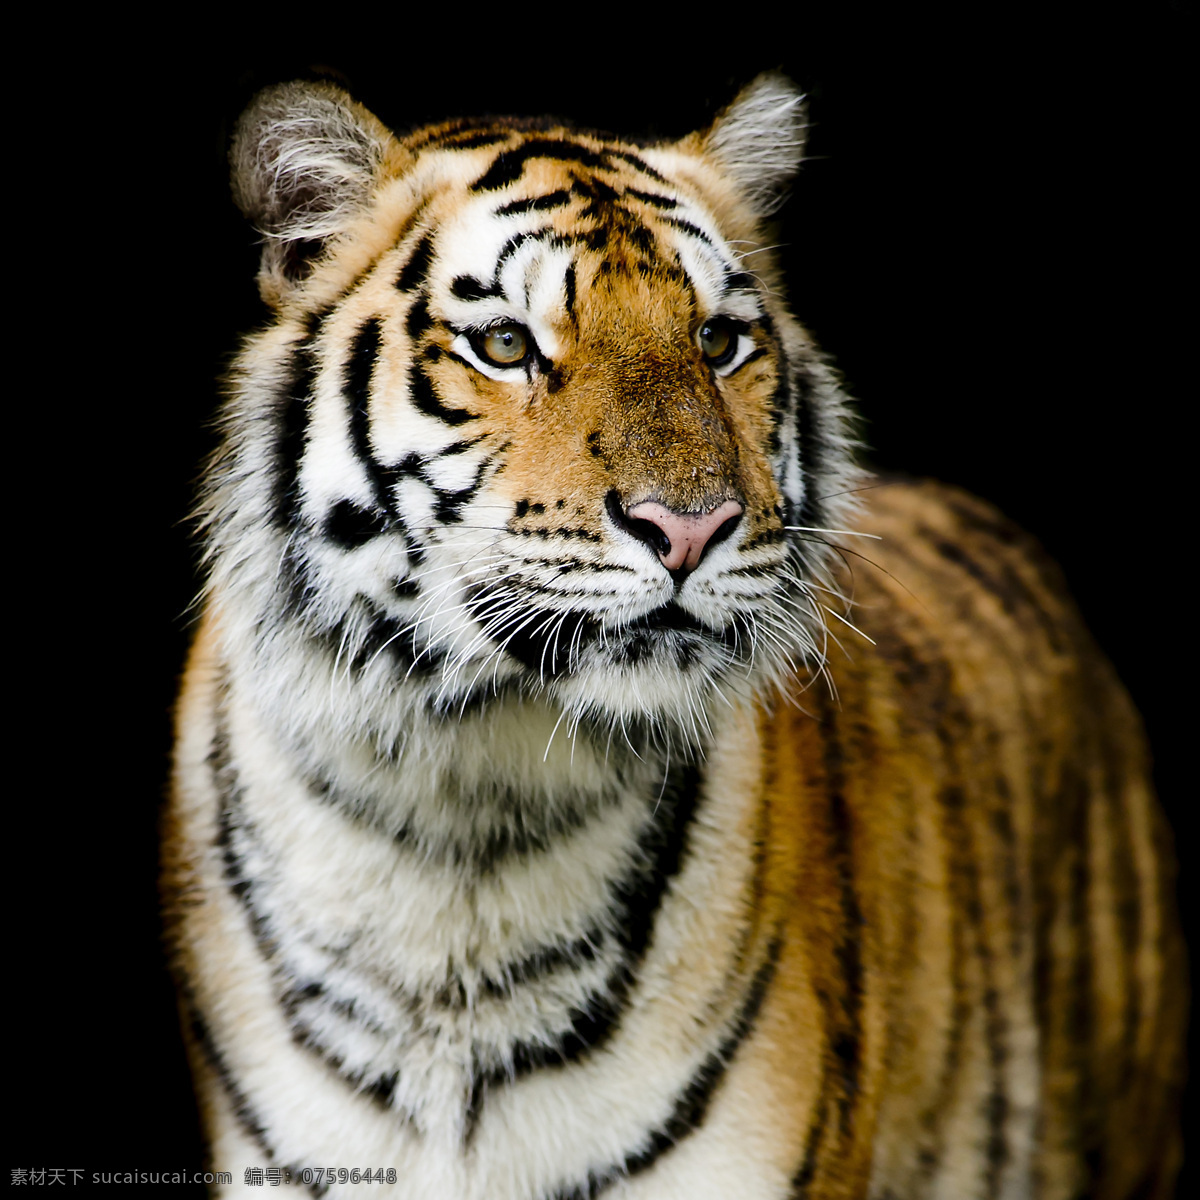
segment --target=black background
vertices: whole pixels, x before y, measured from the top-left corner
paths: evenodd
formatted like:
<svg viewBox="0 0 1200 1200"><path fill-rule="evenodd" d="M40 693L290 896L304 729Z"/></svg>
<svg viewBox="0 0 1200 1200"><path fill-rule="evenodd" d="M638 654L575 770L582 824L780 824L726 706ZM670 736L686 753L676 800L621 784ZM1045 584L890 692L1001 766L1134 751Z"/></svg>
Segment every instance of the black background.
<svg viewBox="0 0 1200 1200"><path fill-rule="evenodd" d="M676 137L704 124L759 70L781 66L809 93L810 150L780 227L793 307L846 374L876 465L951 481L986 496L1038 536L1062 566L1088 620L1146 716L1159 780L1186 865L1193 772L1184 770L1193 725L1190 558L1195 390L1184 357L1184 59L1195 25L1178 4L1132 2L1104 10L1045 6L1035 18L981 5L880 16L869 7L841 5L838 19L795 7L784 31L762 12L688 13L687 29L593 13L568 39L525 10L448 13L445 26L376 17L285 49L247 28L174 35L151 52L119 51L123 32L108 26L70 57L37 60L21 101L18 215L9 232L11 293L41 296L14 351L32 374L15 392L16 477L26 479L14 539L30 568L9 584L21 684L10 746L13 924L8 991L18 1000L9 1086L20 1107L8 1166L118 1170L195 1168L201 1158L170 990L157 944L156 823L168 761L171 702L185 652L197 574L187 519L221 371L241 333L263 319L254 287L255 241L228 198L225 154L232 122L258 86L326 69L396 129L452 115L553 113L617 132ZM1197 891L1185 865L1180 898L1189 913Z"/></svg>

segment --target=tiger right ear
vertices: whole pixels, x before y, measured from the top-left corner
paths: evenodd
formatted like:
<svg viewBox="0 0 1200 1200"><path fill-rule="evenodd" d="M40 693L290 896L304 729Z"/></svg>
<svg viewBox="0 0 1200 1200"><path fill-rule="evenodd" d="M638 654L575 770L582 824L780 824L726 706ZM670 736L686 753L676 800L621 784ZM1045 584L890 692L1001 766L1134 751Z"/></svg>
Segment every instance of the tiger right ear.
<svg viewBox="0 0 1200 1200"><path fill-rule="evenodd" d="M764 217L776 211L786 198L786 191L801 162L807 128L802 94L791 80L778 71L760 75L744 88L718 117L704 138L703 148L726 172L757 215Z"/></svg>
<svg viewBox="0 0 1200 1200"><path fill-rule="evenodd" d="M277 307L291 290L309 274L311 261L321 253L329 238L343 230L369 200L392 139L385 126L341 89L329 84L297 82L273 86L259 93L238 120L230 153L233 199L265 238L258 279L265 302Z"/></svg>

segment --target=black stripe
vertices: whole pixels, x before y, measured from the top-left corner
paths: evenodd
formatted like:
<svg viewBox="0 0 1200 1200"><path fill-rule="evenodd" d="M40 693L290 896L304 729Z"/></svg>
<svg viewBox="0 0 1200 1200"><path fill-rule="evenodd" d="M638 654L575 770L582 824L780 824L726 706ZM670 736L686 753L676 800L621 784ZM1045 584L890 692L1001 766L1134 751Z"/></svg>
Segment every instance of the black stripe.
<svg viewBox="0 0 1200 1200"><path fill-rule="evenodd" d="M837 1115L837 1138L844 1145L854 1140L853 1121L860 1088L863 984L861 944L864 922L854 883L851 821L845 794L845 759L836 715L829 700L822 702L821 725L825 732L824 785L828 800L828 831L837 879L839 909L841 914L834 951L839 987L836 998L819 988L817 994L824 1014L828 1053L823 1055L821 1085L806 1135L801 1160L791 1180L790 1200L806 1200L817 1173L821 1143L828 1130L831 1111Z"/></svg>
<svg viewBox="0 0 1200 1200"><path fill-rule="evenodd" d="M322 525L322 535L342 548L349 550L358 548L376 537L389 532L389 525L385 516L376 509L364 509L348 499L342 499L328 512Z"/></svg>
<svg viewBox="0 0 1200 1200"><path fill-rule="evenodd" d="M581 800L567 808L537 811L536 818L521 809L514 800L503 805L505 811L520 815L520 820L510 824L489 827L482 839L463 845L455 844L455 864L470 863L480 874L490 874L514 860L523 859L535 854L545 854L558 847L560 843L578 832L597 815L610 809L616 798L611 794Z"/></svg>
<svg viewBox="0 0 1200 1200"><path fill-rule="evenodd" d="M293 986L281 995L281 1005L287 1017L292 1040L300 1047L317 1055L357 1092L365 1093L382 1109L392 1110L392 1100L400 1076L397 1070L385 1071L376 1075L348 1067L344 1058L328 1046L313 1028L305 1009L306 1003L320 1000L321 1017L327 1012L337 1013L361 1029L378 1034L383 1032L374 1020L358 1011L354 999L331 995L320 982L310 981L304 984Z"/></svg>
<svg viewBox="0 0 1200 1200"><path fill-rule="evenodd" d="M309 980L303 983L297 983L287 988L281 995L281 1004L284 1010L289 1016L295 1013L305 1002L320 998L330 1010L351 1018L371 1033L382 1034L387 1031L376 1020L360 1011L355 999L330 994L324 984L315 980Z"/></svg>
<svg viewBox="0 0 1200 1200"><path fill-rule="evenodd" d="M584 1183L552 1193L546 1200L593 1200L616 1183L644 1172L654 1166L660 1158L698 1129L705 1120L712 1097L741 1045L753 1030L768 990L774 978L782 943L777 934L769 948L766 958L756 971L739 1011L716 1050L711 1053L677 1096L670 1115L662 1126L649 1131L645 1148L624 1158L622 1162L598 1172L592 1170Z"/></svg>
<svg viewBox="0 0 1200 1200"><path fill-rule="evenodd" d="M944 542L949 551L940 551L946 559L957 562L984 586L1000 599L1006 613L1015 614L1015 604L1024 604L1028 610L1015 618L1021 626L1037 625L1055 654L1078 656L1078 650L1065 640L1063 630L1028 584L1013 567L1010 553L997 552L994 559L1000 567L1001 579L992 578L977 562L969 561L958 546ZM1031 538L1007 519L980 506L976 508L963 499L948 494L943 501L967 530L985 534L989 541L999 542L1002 547L1016 547L1021 560L1035 565L1048 587L1059 594L1067 592L1060 570ZM968 543L975 539L962 539Z"/></svg>
<svg viewBox="0 0 1200 1200"><path fill-rule="evenodd" d="M245 913L260 954L265 962L273 965L281 958L279 943L266 917L254 901L255 884L244 870L244 862L236 843L241 839L256 843L255 829L242 812L243 790L229 755L229 745L222 714L218 714L218 726L208 757L220 803L216 844L221 850L227 884ZM373 1079L364 1072L348 1069L344 1059L321 1041L305 1020L300 1008L302 999L325 994L323 985L311 983L299 989L291 988L281 999L291 1038L296 1045L316 1054L356 1090L369 1094L381 1105L388 1107L397 1081L395 1073L385 1073ZM361 1014L355 1014L353 1001L330 998L330 1004L360 1026L366 1024Z"/></svg>
<svg viewBox="0 0 1200 1200"><path fill-rule="evenodd" d="M355 455L366 470L378 508L382 514L394 514L394 505L389 480L384 469L374 456L370 446L369 411L373 371L381 349L381 321L379 317L371 317L361 325L352 342L349 359L346 365L344 389L350 403L350 424L351 442ZM385 530L387 526L386 517L379 517Z"/></svg>
<svg viewBox="0 0 1200 1200"><path fill-rule="evenodd" d="M437 395L431 381L416 361L410 365L409 378L410 396L419 411L448 425L454 427L479 418L479 414L460 408L452 408L444 404Z"/></svg>
<svg viewBox="0 0 1200 1200"><path fill-rule="evenodd" d="M583 962L595 961L597 951L603 948L605 936L600 927L595 927L582 936L567 943L545 946L505 965L500 976L484 975L479 984L486 995L496 998L509 998L517 988L537 982L565 967L572 968Z"/></svg>
<svg viewBox="0 0 1200 1200"><path fill-rule="evenodd" d="M983 1103L984 1116L988 1129L985 1154L985 1194L988 1200L994 1200L999 1195L1003 1169L1010 1156L1005 1130L1010 1107L1003 1076L1003 1068L1008 1056L1006 1041L1008 1023L999 1006L999 998L994 986L988 986L983 994L986 1017L985 1036L992 1073L992 1086Z"/></svg>
<svg viewBox="0 0 1200 1200"><path fill-rule="evenodd" d="M803 486L803 493L796 523L807 528L823 528L823 512L817 490L821 481L819 475L820 451L816 444L816 422L810 377L802 364L797 364L795 371L790 371L781 344L779 348L783 377L789 390L788 398L795 407L800 476Z"/></svg>
<svg viewBox="0 0 1200 1200"><path fill-rule="evenodd" d="M990 816L990 826L996 836L1002 858L1001 873L1010 936L1008 950L1011 962L1017 963L1022 960L1028 917L1025 890L1022 880L1018 846L1012 816L1015 805L1007 777L998 770L993 779L992 794L994 801Z"/></svg>
<svg viewBox="0 0 1200 1200"><path fill-rule="evenodd" d="M421 295L413 303L405 319L405 329L410 340L414 345L427 330L433 326L435 322L429 312L427 296Z"/></svg>
<svg viewBox="0 0 1200 1200"><path fill-rule="evenodd" d="M540 678L553 678L569 669L571 649L590 643L598 636L599 626L585 611L560 611L538 607L535 596L548 590L524 587L525 598L519 613L511 611L518 592L503 584L498 587L481 587L470 597L469 608L493 641L501 645L506 652ZM516 531L548 538L551 532L546 526Z"/></svg>
<svg viewBox="0 0 1200 1200"><path fill-rule="evenodd" d="M740 1011L717 1050L708 1057L676 1101L672 1114L663 1128L651 1135L651 1145L637 1156L626 1161L620 1174L632 1176L651 1167L658 1158L700 1127L706 1117L711 1099L741 1045L754 1029L764 1000L774 978L782 945L782 938L777 934L769 947L767 956L754 975Z"/></svg>
<svg viewBox="0 0 1200 1200"><path fill-rule="evenodd" d="M501 269L508 259L513 256L523 243L528 240L541 240L555 235L555 231L549 227L537 231L523 232L516 234L509 239L500 250L497 256L493 271L493 277L496 294L500 292L498 280Z"/></svg>
<svg viewBox="0 0 1200 1200"><path fill-rule="evenodd" d="M468 301L475 301L501 295L501 290L498 283L485 284L473 276L457 276L451 283L451 292L456 298Z"/></svg>
<svg viewBox="0 0 1200 1200"><path fill-rule="evenodd" d="M444 356L450 360L468 369L473 372L478 372L478 368L472 361L453 351L439 349L438 357ZM431 361L436 361L436 359L431 357L427 352L425 357ZM429 351L435 349L435 347L428 347Z"/></svg>
<svg viewBox="0 0 1200 1200"><path fill-rule="evenodd" d="M230 1103L239 1126L257 1145L269 1162L276 1161L276 1154L268 1139L264 1124L246 1095L241 1090L218 1048L210 1030L201 1015L193 994L187 984L180 984L179 989L185 1020L189 1031L217 1078Z"/></svg>
<svg viewBox="0 0 1200 1200"><path fill-rule="evenodd" d="M508 141L512 135L509 131L502 132L479 132L467 134L460 137L448 137L440 140L438 144L448 149L459 150L472 149Z"/></svg>
<svg viewBox="0 0 1200 1200"><path fill-rule="evenodd" d="M998 574L983 566L976 557L969 556L961 545L948 539L927 526L921 524L915 535L924 542L927 538L940 556L959 567L984 589L997 599L1006 615L1013 619L1015 623L1025 624L1024 618L1031 612L1038 612L1041 607L1025 583L1007 563L989 563L989 568L999 566ZM1045 624L1048 633L1053 630L1052 648L1059 654L1065 649L1053 623L1046 619ZM1028 612L1021 612L1022 606Z"/></svg>
<svg viewBox="0 0 1200 1200"><path fill-rule="evenodd" d="M364 597L359 596L358 600L370 615L370 623L361 648L352 662L352 666L361 671L375 657L385 652L391 656L398 670L403 670L406 676L432 675L440 669L445 653L439 648L418 647L416 643L416 631L409 628L411 622L395 618L385 613Z"/></svg>
<svg viewBox="0 0 1200 1200"><path fill-rule="evenodd" d="M579 144L558 139L532 139L519 146L499 154L485 173L471 185L471 190L476 192L496 190L507 186L520 178L528 161L535 158L551 158L566 161L576 161L593 168L603 168L609 165L605 156Z"/></svg>
<svg viewBox="0 0 1200 1200"><path fill-rule="evenodd" d="M604 989L573 1011L570 1028L548 1045L542 1042L525 1042L514 1045L511 1071L497 1070L487 1073L487 1083L495 1085L545 1067L574 1062L603 1044L612 1035L628 1005L630 990L650 943L658 911L669 884L678 873L686 855L691 825L698 805L702 783L700 768L691 763L673 768L671 776L639 842L632 869L615 888L611 904L619 944L623 952L622 961L606 981Z"/></svg>
<svg viewBox="0 0 1200 1200"><path fill-rule="evenodd" d="M460 872L465 866L473 875L486 876L522 860L554 850L620 801L619 792L575 793L569 805L530 804L521 794L504 787L485 799L473 795L470 800L485 807L471 836L461 839L439 829L416 829L406 821L397 831L392 823L365 813L357 796L346 794L329 779L310 773L304 781L312 795L341 811L349 819L378 831L409 851L424 864ZM503 824L493 822L497 813ZM494 819L485 821L484 814L492 815Z"/></svg>
<svg viewBox="0 0 1200 1200"><path fill-rule="evenodd" d="M828 817L832 851L835 859L841 916L834 950L842 986L838 1004L828 1001L830 1046L837 1066L837 1108L839 1132L844 1140L852 1136L851 1123L858 1097L861 1060L863 981L862 976L861 945L864 921L854 884L854 875L850 815L845 796L845 760L837 720L830 705L826 705L825 728L825 783L829 804Z"/></svg>
<svg viewBox="0 0 1200 1200"><path fill-rule="evenodd" d="M599 226L593 229L586 230L579 234L573 236L570 240L571 244L582 244L594 251L604 250L608 246L609 230L604 226Z"/></svg>
<svg viewBox="0 0 1200 1200"><path fill-rule="evenodd" d="M629 188L625 193L647 204L660 209L673 209L677 207L677 201L673 198L656 193L651 193Z"/></svg>
<svg viewBox="0 0 1200 1200"><path fill-rule="evenodd" d="M370 317L359 329L352 342L350 356L345 367L344 391L349 402L351 443L355 455L366 471L375 501L375 510L367 510L347 499L340 501L327 515L324 525L325 536L347 548L354 548L377 536L389 532L399 532L404 538L409 556L414 562L420 559L420 551L396 508L394 491L401 469L380 463L373 454L370 444L370 404L373 370L381 349L382 322L380 317ZM413 307L409 315L410 323L418 310L427 316L423 297Z"/></svg>
<svg viewBox="0 0 1200 1200"><path fill-rule="evenodd" d="M571 201L571 193L565 190L560 190L538 197L512 201L503 205L496 210L496 215L513 215L533 211L543 211L568 205Z"/></svg>
<svg viewBox="0 0 1200 1200"><path fill-rule="evenodd" d="M266 919L255 905L253 899L253 881L245 874L243 861L236 843L240 832L249 837L249 830L241 817L243 789L231 761L228 735L223 712L218 712L216 729L207 759L214 787L220 800L218 815L218 833L214 844L221 852L225 882L246 914L252 933L264 960L269 961L273 954L274 943L270 935Z"/></svg>
<svg viewBox="0 0 1200 1200"><path fill-rule="evenodd" d="M360 633L354 653L348 660L348 667L359 674L379 655L387 652L397 673L403 676L428 676L439 670L445 653L437 648L422 647L416 642L417 634L410 621L397 619L385 613L360 593L355 599L355 603L367 617L365 633ZM327 630L312 638L323 644L327 654L347 664L346 644L350 639L349 628L360 628L359 624L344 617ZM410 550L409 559L415 558Z"/></svg>
<svg viewBox="0 0 1200 1200"><path fill-rule="evenodd" d="M935 725L947 766L952 769L954 781L943 786L938 798L950 851L947 862L957 902L955 906L971 933L980 970L984 1025L984 1045L991 1076L991 1085L983 1101L983 1115L987 1129L984 1166L985 1197L993 1198L999 1194L1001 1173L1010 1155L1004 1132L1010 1105L1004 1088L1003 1069L1008 1056L1006 1037L1008 1028L996 988L993 958L989 942L981 879L981 847L972 827L971 814L981 806L982 798L959 782L969 777L960 757L975 739L987 740L987 731L978 729L979 716L969 713L955 691L953 678L947 669L943 685L944 718ZM962 1002L959 979L955 980L956 1007Z"/></svg>
<svg viewBox="0 0 1200 1200"><path fill-rule="evenodd" d="M947 491L939 496L939 501L950 510L966 529L983 534L988 540L997 542L1006 547L1017 547L1023 560L1032 561L1044 570L1048 568L1057 581L1060 574L1058 567L1049 559L1039 545L1018 526L998 511L983 503L961 494Z"/></svg>
<svg viewBox="0 0 1200 1200"><path fill-rule="evenodd" d="M267 1164L280 1161L278 1154L268 1137L262 1122L248 1098L242 1091L201 1014L193 996L186 985L180 984L181 1001L189 1031L213 1071L233 1110L237 1123L262 1152ZM324 1196L328 1185L302 1184L310 1195L318 1198ZM301 1166L296 1162L285 1167L295 1183L301 1180ZM218 1170L221 1164L213 1164L211 1169Z"/></svg>
<svg viewBox="0 0 1200 1200"><path fill-rule="evenodd" d="M822 1067L822 1079L814 1112L807 1131L801 1162L792 1179L789 1200L808 1200L810 1187L815 1177L818 1164L818 1150L828 1122L829 1111L827 1090L828 1076L828 1063Z"/></svg>
<svg viewBox="0 0 1200 1200"><path fill-rule="evenodd" d="M716 247L709 235L693 223L682 218L670 217L664 219L665 223L686 233L701 241L715 251Z"/></svg>
<svg viewBox="0 0 1200 1200"><path fill-rule="evenodd" d="M622 229L628 240L646 255L652 258L657 257L658 249L657 239L645 225L630 220L621 222Z"/></svg>
<svg viewBox="0 0 1200 1200"><path fill-rule="evenodd" d="M276 579L276 592L281 602L280 616L302 619L309 615L312 602L317 590L309 573L308 562L295 537L289 537L281 556Z"/></svg>
<svg viewBox="0 0 1200 1200"><path fill-rule="evenodd" d="M612 148L607 151L608 157L626 162L644 174L658 182L669 185L669 181L647 163L639 156L629 151Z"/></svg>
<svg viewBox="0 0 1200 1200"><path fill-rule="evenodd" d="M745 272L731 272L726 275L725 284L726 291L738 290L743 291L757 291L757 281L753 276Z"/></svg>
<svg viewBox="0 0 1200 1200"><path fill-rule="evenodd" d="M766 564L752 565L733 568L726 571L727 575L743 576L753 578L767 577L773 579L778 577L778 566L773 563Z"/></svg>
<svg viewBox="0 0 1200 1200"><path fill-rule="evenodd" d="M932 728L937 732L946 760L948 778L938 795L938 850L949 874L947 911L950 945L949 981L952 989L948 1026L933 1098L921 1114L920 1127L928 1142L918 1150L918 1184L923 1188L940 1163L945 1147L945 1116L956 1086L963 1049L965 1028L970 1015L964 968L968 952L964 921L968 903L960 875L953 869L955 859L965 853L954 832L953 806L962 802L955 776L958 761L953 751L956 740L969 745L970 729L960 703L954 699L952 674L939 646L926 643L920 656L911 639L926 637L924 628L880 632L877 651L881 660L891 663L900 694L905 697L905 715L912 728ZM904 550L902 541L893 548Z"/></svg>
<svg viewBox="0 0 1200 1200"><path fill-rule="evenodd" d="M765 545L778 544L787 540L787 532L779 527L765 527L742 543L741 549L743 553ZM773 574L778 570L773 565L768 568L768 573ZM755 568L742 568L740 572L747 573L752 572Z"/></svg>
<svg viewBox="0 0 1200 1200"><path fill-rule="evenodd" d="M820 987L816 992L823 1012L828 1051L823 1057L819 1097L807 1131L801 1161L791 1181L791 1200L805 1200L817 1173L821 1143L828 1131L831 1112L837 1116L836 1138L843 1146L852 1142L860 1086L862 1027L863 977L861 946L864 921L855 886L850 810L846 798L846 761L837 714L828 698L822 702L821 723L824 734L824 787L828 800L827 821L831 855L836 876L840 916L834 948L837 988L833 997Z"/></svg>
<svg viewBox="0 0 1200 1200"><path fill-rule="evenodd" d="M462 519L461 508L473 498L479 489L477 483L459 491L449 492L434 488L435 502L433 519L440 524L446 525L459 523Z"/></svg>
<svg viewBox="0 0 1200 1200"><path fill-rule="evenodd" d="M609 205L620 198L620 193L602 179L596 178L585 180L576 177L573 182L571 190L573 194L581 196L598 203L589 204L583 211L593 213L601 212Z"/></svg>
<svg viewBox="0 0 1200 1200"><path fill-rule="evenodd" d="M273 504L273 520L279 528L292 529L298 520L301 500L298 483L299 466L303 456L311 411L312 399L318 369L312 343L319 333L328 311L321 310L307 316L303 335L290 349L288 382L277 402L277 434L275 446L275 480Z"/></svg>
<svg viewBox="0 0 1200 1200"><path fill-rule="evenodd" d="M357 1093L365 1094L379 1107L405 1120L411 1116L404 1108L394 1107L392 1102L399 1077L398 1070L387 1070L376 1074L347 1066L345 1058L330 1047L312 1026L302 1008L297 1008L288 1024L293 1043L317 1056ZM342 1011L354 1024L366 1025L361 1018L354 1015L352 1001L333 1000L327 1007L335 1011Z"/></svg>
<svg viewBox="0 0 1200 1200"><path fill-rule="evenodd" d="M459 523L462 519L461 508L468 503L478 492L491 461L486 459L479 466L471 483L465 487L456 491L446 491L435 487L430 483L436 497L434 516L437 521L443 524Z"/></svg>
<svg viewBox="0 0 1200 1200"><path fill-rule="evenodd" d="M426 233L417 244L401 271L396 282L397 289L407 292L416 290L425 283L431 263L433 250L432 234Z"/></svg>
<svg viewBox="0 0 1200 1200"><path fill-rule="evenodd" d="M776 341L776 359L777 380L771 403L771 422L768 441L769 454L779 455L783 448L781 430L785 421L791 414L793 399L789 365L782 347ZM795 450L798 458L799 474L804 492L801 509L811 489L808 463L806 463L808 434L797 414L796 443ZM787 523L802 524L809 528L816 528L815 523L801 520L799 511L795 514L795 520Z"/></svg>
<svg viewBox="0 0 1200 1200"><path fill-rule="evenodd" d="M568 316L574 323L577 319L575 310L576 298L576 271L574 261L568 265L564 277L565 305Z"/></svg>

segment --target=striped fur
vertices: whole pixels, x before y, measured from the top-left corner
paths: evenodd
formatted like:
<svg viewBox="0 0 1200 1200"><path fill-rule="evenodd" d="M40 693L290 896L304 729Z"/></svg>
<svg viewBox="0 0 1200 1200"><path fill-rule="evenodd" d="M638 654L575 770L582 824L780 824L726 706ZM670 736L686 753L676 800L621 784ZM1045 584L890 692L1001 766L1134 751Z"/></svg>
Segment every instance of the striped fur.
<svg viewBox="0 0 1200 1200"><path fill-rule="evenodd" d="M164 855L169 924L193 1065L217 1167L241 1179L245 1166L395 1168L393 1195L431 1200L565 1200L584 1197L1165 1198L1181 1152L1176 1119L1185 996L1166 836L1149 785L1137 718L1036 548L980 502L932 485L873 481L857 470L838 382L783 304L763 225L799 162L803 114L788 81L764 75L706 133L652 147L535 123L455 123L396 138L336 88L293 84L263 93L241 121L233 152L235 195L265 236L260 284L273 316L237 359L203 503L208 575L204 615L185 678ZM690 530L726 505L741 510L711 535L697 566L670 568L649 511ZM515 367L485 348L498 329L530 347ZM865 563L855 528L878 536Z"/></svg>

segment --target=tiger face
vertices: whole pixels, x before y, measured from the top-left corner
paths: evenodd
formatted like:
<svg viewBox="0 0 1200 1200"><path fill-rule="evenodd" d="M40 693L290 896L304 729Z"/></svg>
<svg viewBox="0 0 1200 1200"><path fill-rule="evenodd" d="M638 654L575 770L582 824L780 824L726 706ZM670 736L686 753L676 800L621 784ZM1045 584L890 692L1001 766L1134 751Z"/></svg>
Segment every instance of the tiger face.
<svg viewBox="0 0 1200 1200"><path fill-rule="evenodd" d="M799 100L785 81L764 77L708 133L674 145L641 147L567 129L451 124L400 142L333 88L281 87L245 117L234 154L238 199L269 237L260 283L280 318L242 357L241 456L270 455L279 466L269 523L279 537L276 578L255 581L263 605L286 612L292 628L349 677L370 675L369 695L418 696L425 711L461 717L510 692L542 698L570 720L694 733L714 695L743 691L824 660L825 530L840 519L853 478L840 395L829 370L775 297L761 222L799 158ZM210 508L214 532L244 545L258 527L250 461L218 471ZM785 158L755 157L754 129L768 124L773 147L782 139ZM251 633L261 660L273 647Z"/></svg>

